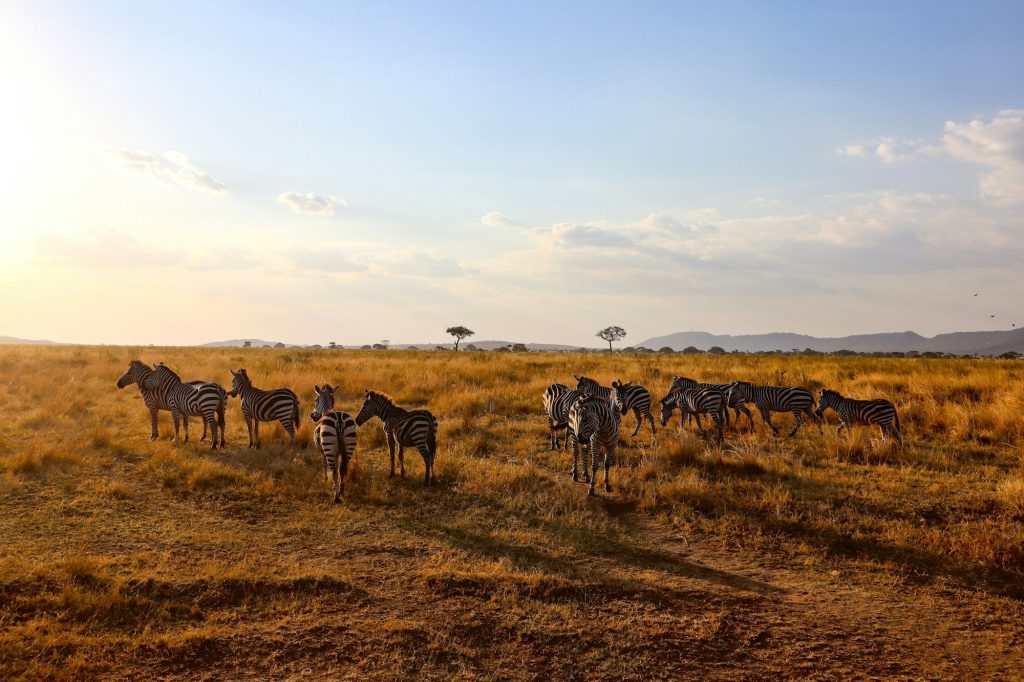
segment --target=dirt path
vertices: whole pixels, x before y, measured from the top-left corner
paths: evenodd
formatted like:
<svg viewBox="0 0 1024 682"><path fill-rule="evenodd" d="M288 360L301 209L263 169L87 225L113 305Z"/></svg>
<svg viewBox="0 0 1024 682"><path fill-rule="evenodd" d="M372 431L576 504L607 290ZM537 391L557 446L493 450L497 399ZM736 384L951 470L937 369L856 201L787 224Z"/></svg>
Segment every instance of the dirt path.
<svg viewBox="0 0 1024 682"><path fill-rule="evenodd" d="M1019 625L991 615L990 603L1000 598L973 592L947 590L933 586L882 586L869 584L865 577L838 570L827 573L800 567L784 568L744 553L728 553L708 540L681 537L662 523L640 514L629 514L626 520L644 542L687 563L705 569L710 576L730 575L735 582L680 576L671 577L681 591L700 583L703 588L727 597L753 592L759 596L755 602L738 601L739 606L722 616L722 627L736 629L740 643L734 661L711 665L708 676L723 679L745 679L772 676L832 679L876 678L937 679L1024 679L1024 646ZM1004 600L1019 613L1019 605L1011 600Z"/></svg>

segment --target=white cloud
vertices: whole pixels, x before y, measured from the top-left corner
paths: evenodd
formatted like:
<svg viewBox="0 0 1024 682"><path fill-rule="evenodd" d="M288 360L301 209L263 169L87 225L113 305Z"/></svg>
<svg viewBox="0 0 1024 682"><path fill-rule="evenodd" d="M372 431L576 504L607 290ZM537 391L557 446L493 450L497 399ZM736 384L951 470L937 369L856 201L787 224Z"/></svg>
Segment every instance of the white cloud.
<svg viewBox="0 0 1024 682"><path fill-rule="evenodd" d="M183 264L187 258L185 252L177 249L162 249L145 246L132 236L110 231L107 231L90 235L74 236L47 234L40 236L35 242L35 251L38 256L51 263L88 268L106 268L110 267L141 268L170 266Z"/></svg>
<svg viewBox="0 0 1024 682"><path fill-rule="evenodd" d="M352 261L342 250L331 247L319 247L315 249L294 249L286 253L295 267L306 270L311 270L326 273L348 273L361 272L367 270L366 266Z"/></svg>
<svg viewBox="0 0 1024 682"><path fill-rule="evenodd" d="M993 169L979 178L979 192L983 198L1006 203L1024 202L1024 110L1002 110L989 119L976 118L967 122L946 121L941 140L933 143L889 137L884 137L867 143L852 143L836 151L843 155L857 157L874 156L888 163L927 157L943 156Z"/></svg>
<svg viewBox="0 0 1024 682"><path fill-rule="evenodd" d="M279 195L278 200L291 208L293 212L303 214L325 216L333 216L335 206L347 207L348 205L345 199L333 195L325 197L312 193L287 192Z"/></svg>
<svg viewBox="0 0 1024 682"><path fill-rule="evenodd" d="M133 150L113 148L106 150L106 157L117 168L147 175L172 182L184 188L214 194L227 194L226 185L213 177L208 173L192 165L184 154L172 151L159 155L142 150Z"/></svg>
<svg viewBox="0 0 1024 682"><path fill-rule="evenodd" d="M410 248L399 252L374 255L367 259L375 270L396 275L402 275L427 278L447 278L458 277L466 275L470 272L454 259L448 256L437 256L419 249Z"/></svg>
<svg viewBox="0 0 1024 682"><path fill-rule="evenodd" d="M490 227L519 227L520 223L508 215L496 211L492 211L485 214L481 218L481 224Z"/></svg>

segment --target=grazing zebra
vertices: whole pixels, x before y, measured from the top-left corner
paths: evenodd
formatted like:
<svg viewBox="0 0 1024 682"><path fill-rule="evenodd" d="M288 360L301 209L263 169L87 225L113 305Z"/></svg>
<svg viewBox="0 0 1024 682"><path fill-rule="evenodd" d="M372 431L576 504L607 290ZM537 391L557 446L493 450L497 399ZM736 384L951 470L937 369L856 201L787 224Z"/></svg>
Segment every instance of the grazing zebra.
<svg viewBox="0 0 1024 682"><path fill-rule="evenodd" d="M715 388L721 391L728 401L727 407L733 409L737 423L739 423L740 413L745 414L748 419L750 429L752 429L754 425L752 414L738 394L729 395L729 390L730 384L702 383L687 377L674 376L669 391L684 388L692 389ZM729 420L729 414L727 409L726 414L726 423L728 426Z"/></svg>
<svg viewBox="0 0 1024 682"><path fill-rule="evenodd" d="M142 386L146 379L154 370L149 365L137 360L131 360L127 370L117 382L117 388L122 389L131 384L136 384L150 413L151 421L151 436L150 441L155 441L158 437L158 411L163 410L170 412L171 408L163 388L159 386L153 389L147 389ZM212 382L194 380L186 383L196 386ZM207 436L207 425L204 419L203 424L203 434L201 440L205 440ZM227 394L220 388L225 398ZM219 384L213 384L219 388Z"/></svg>
<svg viewBox="0 0 1024 682"><path fill-rule="evenodd" d="M211 435L211 449L216 449L218 442L218 426L220 430L220 446L225 447L224 441L226 396L223 388L214 383L184 384L178 375L163 363L159 363L143 381L141 387L151 391L159 391L166 397L172 416L174 427L174 441L179 438L179 418L184 420L185 442L189 442L189 416L199 416L209 426Z"/></svg>
<svg viewBox="0 0 1024 682"><path fill-rule="evenodd" d="M254 387L247 373L246 369L242 368L237 372L230 370L232 375L232 389L229 394L232 398L240 395L242 411L249 435L249 448L261 449L261 442L259 436L259 422L279 421L289 434L291 446L295 446L295 433L299 425L299 400L294 392L286 388L263 390Z"/></svg>
<svg viewBox="0 0 1024 682"><path fill-rule="evenodd" d="M655 421L650 412L651 395L645 387L632 383L624 384L618 381L613 381L613 387L603 387L595 380L585 376L573 376L577 381L577 391L605 398L611 398L613 390L620 393L621 413L625 416L631 409L637 417L637 424L631 436L636 436L640 429L645 418L650 422L652 437L656 434Z"/></svg>
<svg viewBox="0 0 1024 682"><path fill-rule="evenodd" d="M795 425L789 436L795 435L801 426L804 413L821 428L821 418L813 412L814 400L812 394L806 389L799 387L767 386L755 385L749 382L735 381L729 384L728 402L732 403L737 397L747 403L754 403L760 413L763 420L777 436L780 432L771 422L771 412L792 412L795 418Z"/></svg>
<svg viewBox="0 0 1024 682"><path fill-rule="evenodd" d="M561 449L567 449L574 436L569 425L569 411L576 400L582 393L562 384L553 384L546 389L543 398L544 407L549 423L549 449L559 450L559 440L557 432L566 429L566 435Z"/></svg>
<svg viewBox="0 0 1024 682"><path fill-rule="evenodd" d="M389 450L391 468L390 477L394 477L396 447L400 466L401 477L405 476L403 451L405 447L417 447L424 461L425 467L424 485L431 485L436 479L433 473L433 467L436 454L436 435L438 427L437 421L429 411L422 409L408 411L396 405L389 396L381 392L366 390L363 406L355 419L356 426L361 426L373 417L377 417L381 419Z"/></svg>
<svg viewBox="0 0 1024 682"><path fill-rule="evenodd" d="M324 478L326 484L329 468L333 479L334 502L338 503L342 494L350 460L356 448L356 423L348 413L334 409L334 394L339 387L326 385L322 388L315 384L315 403L311 418L316 424L314 432L314 443L323 456Z"/></svg>
<svg viewBox="0 0 1024 682"><path fill-rule="evenodd" d="M708 435L700 419L700 414L710 414L717 430L719 444L724 441L723 427L727 414L727 399L717 387L708 388L683 388L671 390L661 401L661 417L662 425L666 426L675 409L679 409L681 414L680 428L683 429L687 415L694 415L698 426L702 435Z"/></svg>
<svg viewBox="0 0 1024 682"><path fill-rule="evenodd" d="M880 428L883 439L891 434L901 446L903 442L898 414L893 403L885 399L858 400L844 397L836 391L821 389L819 396L819 401L815 413L820 419L826 409L831 408L837 413L841 422L838 431L849 428L853 424L876 425Z"/></svg>
<svg viewBox="0 0 1024 682"><path fill-rule="evenodd" d="M620 411L611 399L590 394L579 396L570 410L569 417L570 428L575 435L573 451L573 481L577 480L577 461L582 458L585 478L588 477L586 455L580 453L584 446L590 457L589 495L594 495L598 469L597 454L600 448L604 447L604 476L606 492L611 492L609 477L609 470L613 460L620 427Z"/></svg>

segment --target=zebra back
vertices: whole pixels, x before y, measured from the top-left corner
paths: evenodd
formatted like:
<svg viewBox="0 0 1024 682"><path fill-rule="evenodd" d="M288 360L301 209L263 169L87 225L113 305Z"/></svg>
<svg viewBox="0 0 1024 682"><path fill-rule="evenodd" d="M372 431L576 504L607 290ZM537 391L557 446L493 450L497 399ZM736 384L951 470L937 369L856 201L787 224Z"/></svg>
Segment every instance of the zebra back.
<svg viewBox="0 0 1024 682"><path fill-rule="evenodd" d="M589 377L583 376L579 376L573 375L577 382L576 390L587 394L594 395L604 398L609 398L612 392L612 388L602 386L595 380Z"/></svg>

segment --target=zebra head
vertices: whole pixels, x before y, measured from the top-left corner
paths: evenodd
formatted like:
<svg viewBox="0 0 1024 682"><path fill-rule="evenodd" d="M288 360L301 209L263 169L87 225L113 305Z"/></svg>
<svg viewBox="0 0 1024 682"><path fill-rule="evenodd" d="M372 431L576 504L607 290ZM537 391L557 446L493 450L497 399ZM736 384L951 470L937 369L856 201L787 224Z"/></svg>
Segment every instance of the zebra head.
<svg viewBox="0 0 1024 682"><path fill-rule="evenodd" d="M744 402L753 402L753 384L745 381L733 381L728 386L725 393L727 404L733 404L733 396L736 396Z"/></svg>
<svg viewBox="0 0 1024 682"><path fill-rule="evenodd" d="M131 360L128 369L120 378L117 383L117 388L122 389L131 384L135 383L141 386L141 382L152 372L151 368L143 362L136 360Z"/></svg>
<svg viewBox="0 0 1024 682"><path fill-rule="evenodd" d="M242 368L237 372L229 369L232 375L232 387L228 395L235 398L241 390L252 386L251 380L248 377L246 369Z"/></svg>
<svg viewBox="0 0 1024 682"><path fill-rule="evenodd" d="M843 398L838 392L822 388L819 393L819 398L817 407L815 413L819 418L823 416L824 411L828 408L834 409Z"/></svg>
<svg viewBox="0 0 1024 682"><path fill-rule="evenodd" d="M358 414L355 418L356 425L360 426L373 417L378 416L383 419L383 414L382 409L386 404L391 404L390 399L383 394L375 391L365 390L365 397L364 402Z"/></svg>
<svg viewBox="0 0 1024 682"><path fill-rule="evenodd" d="M670 391L677 389L694 387L698 382L692 378L679 376L673 376L671 385L670 386Z"/></svg>
<svg viewBox="0 0 1024 682"><path fill-rule="evenodd" d="M614 380L612 383L612 391L609 398L621 415L626 413L626 406L623 399L622 388L626 385L618 380Z"/></svg>
<svg viewBox="0 0 1024 682"><path fill-rule="evenodd" d="M660 412L661 424L663 427L667 425L678 405L676 401L676 391L670 391L660 402Z"/></svg>
<svg viewBox="0 0 1024 682"><path fill-rule="evenodd" d="M334 386L326 385L322 387L314 385L315 395L315 399L314 410L311 415L311 420L317 422L328 412L334 408L334 395L340 386Z"/></svg>
<svg viewBox="0 0 1024 682"><path fill-rule="evenodd" d="M576 390L588 393L592 393L599 385L597 381L591 378L584 376L579 376L573 375L577 382Z"/></svg>

